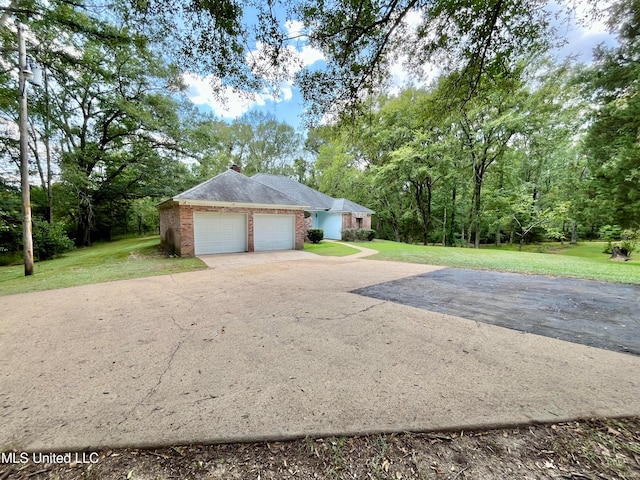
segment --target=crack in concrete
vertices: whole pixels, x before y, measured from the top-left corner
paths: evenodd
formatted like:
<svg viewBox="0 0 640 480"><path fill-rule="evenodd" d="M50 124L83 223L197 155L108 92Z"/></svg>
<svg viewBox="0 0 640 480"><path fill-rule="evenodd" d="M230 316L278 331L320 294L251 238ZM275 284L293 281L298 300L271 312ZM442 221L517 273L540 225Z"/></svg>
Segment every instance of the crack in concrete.
<svg viewBox="0 0 640 480"><path fill-rule="evenodd" d="M390 302L385 300L354 312L328 317L305 316L301 316L294 314L292 315L297 321L302 320L306 320L310 319L315 320L342 320L359 314L364 313L374 308L385 304Z"/></svg>
<svg viewBox="0 0 640 480"><path fill-rule="evenodd" d="M171 319L173 323L180 331L183 331L187 330L187 329L183 327L179 324L177 322L174 316L171 316Z"/></svg>
<svg viewBox="0 0 640 480"><path fill-rule="evenodd" d="M164 376L170 368L176 354L181 347L185 339L181 339L183 340L179 341L172 353L170 355L166 366L163 372L161 372L158 378L156 385L149 390L146 396L137 404L140 405L143 403L155 393L162 382Z"/></svg>
<svg viewBox="0 0 640 480"><path fill-rule="evenodd" d="M153 387L149 389L146 395L139 401L133 407L125 416L126 417L117 424L120 425L127 421L132 413L139 407L145 403L158 389L162 382L165 375L169 370L178 351L186 340L193 337L196 332L194 329L191 334L181 339L176 345L176 346L169 356L167 363L164 369L160 374L156 383ZM171 317L174 323L182 332L188 329L186 329L178 325L173 317Z"/></svg>

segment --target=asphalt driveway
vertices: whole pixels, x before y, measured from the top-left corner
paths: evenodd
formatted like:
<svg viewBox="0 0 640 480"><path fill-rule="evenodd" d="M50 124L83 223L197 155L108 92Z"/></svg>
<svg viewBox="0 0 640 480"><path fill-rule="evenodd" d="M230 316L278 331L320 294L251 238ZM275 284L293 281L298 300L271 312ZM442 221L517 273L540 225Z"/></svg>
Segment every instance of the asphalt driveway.
<svg viewBox="0 0 640 480"><path fill-rule="evenodd" d="M349 258L309 256L262 262L247 262L203 271L11 296L0 298L0 444L3 448L62 451L110 446L146 446L289 438L302 436L459 428L478 428L596 416L640 415L640 357L562 341L352 293L357 289L439 270L435 267Z"/></svg>
<svg viewBox="0 0 640 480"><path fill-rule="evenodd" d="M619 284L567 278L451 268L441 270L374 285L353 291L356 293L436 312L459 316L468 319L591 346L640 355L640 285Z"/></svg>

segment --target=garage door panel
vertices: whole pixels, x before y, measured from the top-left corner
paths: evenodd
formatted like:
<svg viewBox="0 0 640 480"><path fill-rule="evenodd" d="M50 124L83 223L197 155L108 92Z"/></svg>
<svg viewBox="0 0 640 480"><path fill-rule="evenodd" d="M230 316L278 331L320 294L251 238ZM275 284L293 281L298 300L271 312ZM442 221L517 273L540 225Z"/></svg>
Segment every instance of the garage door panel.
<svg viewBox="0 0 640 480"><path fill-rule="evenodd" d="M295 248L295 215L273 214L262 214L254 216L254 250L259 251L284 250L290 250Z"/></svg>
<svg viewBox="0 0 640 480"><path fill-rule="evenodd" d="M226 214L206 213L200 212L194 214L194 243L196 255L206 254L243 252L247 250L247 220L246 215L240 214Z"/></svg>

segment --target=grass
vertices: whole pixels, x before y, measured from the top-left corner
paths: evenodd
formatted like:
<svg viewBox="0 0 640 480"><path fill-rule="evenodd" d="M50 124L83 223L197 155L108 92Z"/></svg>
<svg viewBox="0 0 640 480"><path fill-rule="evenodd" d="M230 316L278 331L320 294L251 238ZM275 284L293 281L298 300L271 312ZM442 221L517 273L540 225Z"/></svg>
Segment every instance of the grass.
<svg viewBox="0 0 640 480"><path fill-rule="evenodd" d="M605 244L600 242L581 243L576 246L553 244L532 247L545 253L526 251L519 252L508 247L475 249L471 248L455 248L436 246L411 245L383 240L376 240L359 244L380 251L377 255L368 258L382 260L429 264L465 268L493 270L532 274L572 277L622 283L640 284L640 263L638 259L628 262L609 261L607 254L602 254Z"/></svg>
<svg viewBox="0 0 640 480"><path fill-rule="evenodd" d="M522 273L572 277L624 283L640 284L640 261L616 262L608 260L608 255L602 253L605 244L597 242L582 243L576 246L553 244L546 244L526 247L526 251L519 252L516 247L487 248L477 249L413 245L381 240L358 244L378 250L378 254L369 258L373 259ZM159 236L124 239L107 243L98 243L91 247L78 249L54 260L35 263L35 275L25 278L22 264L0 267L0 295L16 294L119 280L175 273L207 268L198 258L183 259L167 257L159 253ZM305 250L320 255L345 256L357 253L357 249L338 243L324 241L318 244L305 244Z"/></svg>
<svg viewBox="0 0 640 480"><path fill-rule="evenodd" d="M305 243L304 250L315 254L327 256L348 256L359 252L359 250L340 243L323 241L317 244L309 243Z"/></svg>
<svg viewBox="0 0 640 480"><path fill-rule="evenodd" d="M53 260L36 262L33 276L25 277L23 265L4 266L0 268L0 295L5 295L38 291L119 280L168 274L205 268L204 262L196 258L170 258L159 253L159 236L129 238L106 243L97 243L90 247L77 249Z"/></svg>

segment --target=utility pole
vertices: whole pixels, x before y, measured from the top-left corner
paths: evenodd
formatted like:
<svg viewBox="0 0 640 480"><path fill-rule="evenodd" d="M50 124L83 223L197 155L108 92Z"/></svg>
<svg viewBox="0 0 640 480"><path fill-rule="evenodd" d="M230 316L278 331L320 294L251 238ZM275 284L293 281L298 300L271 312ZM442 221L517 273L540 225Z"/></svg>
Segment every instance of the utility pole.
<svg viewBox="0 0 640 480"><path fill-rule="evenodd" d="M20 105L19 112L20 152L21 182L23 219L23 235L25 276L33 275L34 269L32 226L30 193L29 172L28 147L27 79L33 76L27 63L26 46L24 35L25 26L20 23L17 26L19 57L19 101Z"/></svg>

